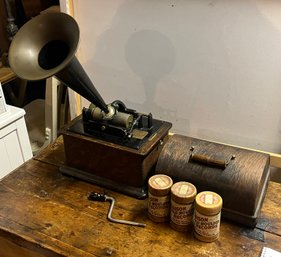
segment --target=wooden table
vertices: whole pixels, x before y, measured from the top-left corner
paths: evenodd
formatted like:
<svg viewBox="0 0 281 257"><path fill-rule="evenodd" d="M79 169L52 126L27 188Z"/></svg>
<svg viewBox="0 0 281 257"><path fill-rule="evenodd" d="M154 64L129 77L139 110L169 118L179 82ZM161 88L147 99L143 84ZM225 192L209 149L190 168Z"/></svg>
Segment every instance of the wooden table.
<svg viewBox="0 0 281 257"><path fill-rule="evenodd" d="M182 233L172 230L168 224L155 224L147 218L147 200L138 200L62 175L59 171L59 166L64 163L63 143L60 137L56 142L6 177L0 183L0 256L8 257L13 256L21 257L62 256L88 257L97 256L118 256L122 257L129 256L199 256L203 257L212 256L260 256L263 247L266 246L281 251L281 185L276 183L270 183L262 210L259 222L255 229L248 229L222 220L220 239L212 243L204 243L195 239L191 233ZM97 202L90 202L87 198L88 194L94 190L115 197L117 203L112 215L117 218L142 222L147 224L146 228L136 227L108 222L106 218L109 203Z"/></svg>

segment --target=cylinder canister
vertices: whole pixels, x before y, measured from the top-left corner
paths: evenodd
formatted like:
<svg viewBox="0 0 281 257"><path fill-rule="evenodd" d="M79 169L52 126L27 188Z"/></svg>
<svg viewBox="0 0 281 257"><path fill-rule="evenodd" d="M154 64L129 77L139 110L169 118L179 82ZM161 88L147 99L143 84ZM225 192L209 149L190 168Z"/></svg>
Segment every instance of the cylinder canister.
<svg viewBox="0 0 281 257"><path fill-rule="evenodd" d="M171 191L171 203L170 220L170 224L173 229L180 231L186 231L190 229L192 224L193 213L194 207L194 200L197 192L196 188L193 184L186 182L177 182L172 186Z"/></svg>
<svg viewBox="0 0 281 257"><path fill-rule="evenodd" d="M150 219L156 222L168 222L170 218L170 190L172 186L173 182L171 178L169 176L161 174L159 174L151 177L148 182L148 215Z"/></svg>
<svg viewBox="0 0 281 257"><path fill-rule="evenodd" d="M194 223L194 233L195 237L201 241L208 242L212 242L218 239L220 230L220 223L222 204L222 198L216 193L209 191L203 191L197 195L195 200Z"/></svg>

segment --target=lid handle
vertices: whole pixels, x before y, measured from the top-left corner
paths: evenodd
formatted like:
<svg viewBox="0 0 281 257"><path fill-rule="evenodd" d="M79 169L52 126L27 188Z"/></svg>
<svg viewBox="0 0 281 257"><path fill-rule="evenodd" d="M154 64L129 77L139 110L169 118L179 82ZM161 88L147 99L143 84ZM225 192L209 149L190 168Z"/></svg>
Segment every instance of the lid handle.
<svg viewBox="0 0 281 257"><path fill-rule="evenodd" d="M222 169L224 169L229 165L230 161L235 159L237 157L234 155L232 155L229 160L215 159L209 156L200 154L196 154L193 152L195 148L193 145L190 149L191 153L190 155L190 159L191 161L206 165L211 166Z"/></svg>

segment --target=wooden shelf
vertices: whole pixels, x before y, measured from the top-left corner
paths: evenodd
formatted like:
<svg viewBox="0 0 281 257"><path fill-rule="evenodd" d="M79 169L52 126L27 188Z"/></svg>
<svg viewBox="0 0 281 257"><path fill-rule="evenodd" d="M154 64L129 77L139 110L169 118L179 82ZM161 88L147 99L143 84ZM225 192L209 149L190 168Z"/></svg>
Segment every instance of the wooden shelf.
<svg viewBox="0 0 281 257"><path fill-rule="evenodd" d="M0 82L3 84L7 83L17 78L14 72L8 67L1 67L0 70Z"/></svg>

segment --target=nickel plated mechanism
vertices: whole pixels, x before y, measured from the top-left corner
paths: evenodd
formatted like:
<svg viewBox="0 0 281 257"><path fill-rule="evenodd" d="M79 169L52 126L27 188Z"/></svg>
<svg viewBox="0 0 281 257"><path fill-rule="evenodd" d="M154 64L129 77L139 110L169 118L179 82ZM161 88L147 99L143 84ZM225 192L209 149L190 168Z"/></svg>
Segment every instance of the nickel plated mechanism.
<svg viewBox="0 0 281 257"><path fill-rule="evenodd" d="M106 113L97 106L93 104L90 104L89 108L83 108L81 121L74 124L68 130L81 134L85 134L121 145L127 146L135 149L139 149L162 125L162 121L153 119L152 114L145 114L139 113L132 109L127 108L123 102L119 100L117 100L107 105L108 113Z"/></svg>

